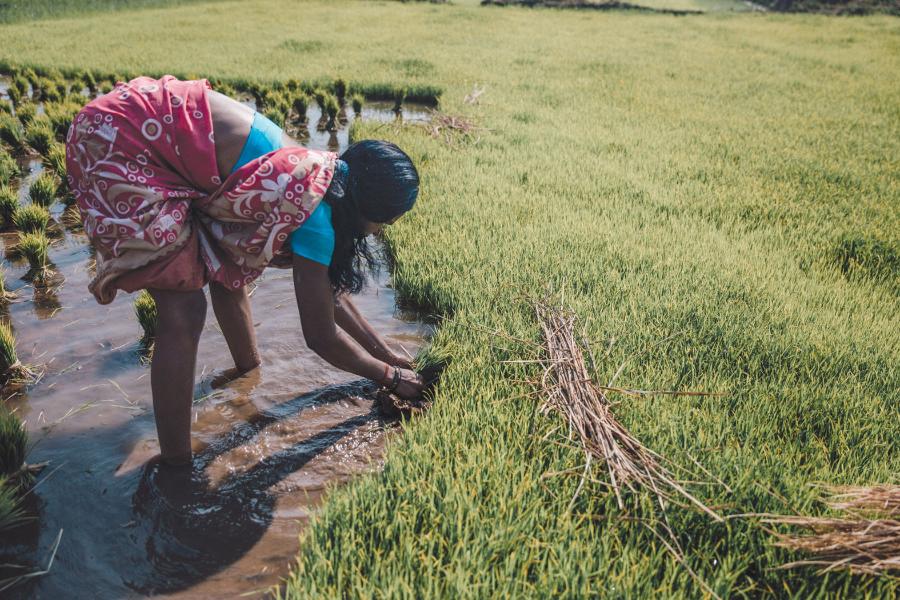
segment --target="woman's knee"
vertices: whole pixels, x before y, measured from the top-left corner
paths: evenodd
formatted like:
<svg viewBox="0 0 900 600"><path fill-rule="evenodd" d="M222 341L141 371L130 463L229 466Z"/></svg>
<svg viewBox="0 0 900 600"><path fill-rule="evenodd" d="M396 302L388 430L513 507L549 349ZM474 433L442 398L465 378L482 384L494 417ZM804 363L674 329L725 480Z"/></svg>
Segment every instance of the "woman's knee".
<svg viewBox="0 0 900 600"><path fill-rule="evenodd" d="M158 334L176 333L189 335L198 339L205 323L207 301L202 289L189 292L180 292L165 290L154 290L149 290L156 302L159 317Z"/></svg>

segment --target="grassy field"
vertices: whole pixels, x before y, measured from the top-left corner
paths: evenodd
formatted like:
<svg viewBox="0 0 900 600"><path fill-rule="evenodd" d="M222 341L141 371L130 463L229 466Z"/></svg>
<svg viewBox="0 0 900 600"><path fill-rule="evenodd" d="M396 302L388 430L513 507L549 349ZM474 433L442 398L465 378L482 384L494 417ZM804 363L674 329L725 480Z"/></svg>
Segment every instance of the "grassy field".
<svg viewBox="0 0 900 600"><path fill-rule="evenodd" d="M629 496L625 512L595 484L567 511L579 477L543 475L580 467L584 458L556 432L557 419L535 415L537 402L519 380L537 374L536 367L499 362L530 355L489 332L496 330L538 341L538 328L521 295L551 286L573 306L600 350L597 378L604 382L631 356L618 382L626 387L723 391L724 397L623 399L615 411L644 444L688 468L695 458L730 487L694 488L722 512L823 512L811 483L871 483L895 480L900 462L900 121L900 21L889 17L846 18L745 14L679 17L386 2L246 2L136 11L0 26L0 60L108 70L167 70L213 75L314 78L342 76L360 84L434 84L444 89L441 110L468 115L484 128L478 141L448 145L415 128L369 125L356 129L357 137L388 137L408 150L422 170L423 188L417 209L390 229L397 286L408 301L444 317L432 352L450 359L433 411L392 444L384 470L335 492L304 540L298 565L284 593L287 597L703 597L702 589L639 518L656 527L649 495ZM896 580L774 569L793 556L772 546L769 537L752 518L713 523L694 512L673 507L668 514L691 568L722 597L890 597L898 591ZM475 106L462 101L477 83L486 90Z"/></svg>

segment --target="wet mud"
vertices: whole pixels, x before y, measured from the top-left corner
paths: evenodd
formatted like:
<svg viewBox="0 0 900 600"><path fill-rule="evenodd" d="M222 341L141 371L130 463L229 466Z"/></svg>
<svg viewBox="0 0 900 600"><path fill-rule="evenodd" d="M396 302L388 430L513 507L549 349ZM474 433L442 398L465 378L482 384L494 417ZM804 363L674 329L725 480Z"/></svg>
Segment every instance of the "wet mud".
<svg viewBox="0 0 900 600"><path fill-rule="evenodd" d="M26 423L32 445L27 461L48 463L25 502L35 521L3 534L0 549L0 580L44 567L61 532L51 571L0 593L5 598L122 598L155 595L168 598L231 598L247 593L254 598L285 576L299 548L299 533L330 487L380 467L385 444L398 424L377 411L375 385L331 367L308 349L303 340L290 271L269 269L253 288L251 297L262 367L220 386L222 375L232 366L229 351L210 308L200 343L192 427L195 461L189 469L160 468L153 459L158 450L150 390L150 376L130 295L121 293L111 305L99 306L87 290L92 248L59 202L51 208L58 231L49 256L61 276L55 286L36 287L27 281L25 261L4 260L8 288L19 296L5 311L17 335L19 358L43 372L38 382L4 398ZM398 308L387 273L382 273L355 299L362 312L390 342L416 355L433 328ZM43 168L35 156L25 162L25 182ZM321 148L331 143L330 136L310 136L305 145ZM346 144L347 125L338 134L338 151ZM6 247L15 234L2 234L0 240Z"/></svg>

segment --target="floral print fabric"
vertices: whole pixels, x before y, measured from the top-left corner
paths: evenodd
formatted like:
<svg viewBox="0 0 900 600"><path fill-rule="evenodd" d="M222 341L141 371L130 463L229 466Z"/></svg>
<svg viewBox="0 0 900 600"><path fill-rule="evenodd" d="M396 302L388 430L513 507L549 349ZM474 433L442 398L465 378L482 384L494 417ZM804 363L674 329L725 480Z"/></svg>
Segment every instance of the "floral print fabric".
<svg viewBox="0 0 900 600"><path fill-rule="evenodd" d="M305 221L324 196L335 169L336 154L291 146L282 148L248 162L224 179L217 169L212 122L206 92L212 88L206 79L183 81L167 75L158 80L144 77L118 83L113 91L88 103L79 113L68 130L66 145L67 179L82 216L85 232L97 251L97 271L88 288L102 305L112 301L118 288L130 291L144 287L195 289L212 280L236 290L257 278L266 266L290 266L290 248L284 245L291 233Z"/></svg>

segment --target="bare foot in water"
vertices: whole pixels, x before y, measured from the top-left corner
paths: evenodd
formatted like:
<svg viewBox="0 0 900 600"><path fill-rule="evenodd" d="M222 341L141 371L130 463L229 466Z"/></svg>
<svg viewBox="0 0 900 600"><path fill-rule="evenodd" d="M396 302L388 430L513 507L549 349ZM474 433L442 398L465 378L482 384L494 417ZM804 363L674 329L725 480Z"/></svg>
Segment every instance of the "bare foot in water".
<svg viewBox="0 0 900 600"><path fill-rule="evenodd" d="M226 370L218 374L213 376L209 383L211 389L219 389L238 379L245 379L250 385L254 385L258 382L260 375L260 367L259 366L246 370L242 370L235 367Z"/></svg>

